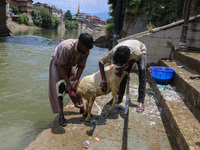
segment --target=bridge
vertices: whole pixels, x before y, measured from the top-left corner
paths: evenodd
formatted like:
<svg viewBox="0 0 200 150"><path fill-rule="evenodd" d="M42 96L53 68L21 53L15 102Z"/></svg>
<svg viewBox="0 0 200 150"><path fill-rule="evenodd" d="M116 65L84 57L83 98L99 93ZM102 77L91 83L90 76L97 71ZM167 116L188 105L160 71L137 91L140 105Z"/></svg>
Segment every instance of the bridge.
<svg viewBox="0 0 200 150"><path fill-rule="evenodd" d="M0 0L0 38L2 36L6 36L10 35L9 32L9 30L6 25L6 0Z"/></svg>

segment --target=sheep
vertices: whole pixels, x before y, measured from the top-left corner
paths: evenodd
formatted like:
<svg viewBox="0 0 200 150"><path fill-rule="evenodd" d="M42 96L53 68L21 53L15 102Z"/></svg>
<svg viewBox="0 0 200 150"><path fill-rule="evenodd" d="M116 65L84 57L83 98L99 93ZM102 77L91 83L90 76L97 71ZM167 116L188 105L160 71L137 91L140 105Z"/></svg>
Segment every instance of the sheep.
<svg viewBox="0 0 200 150"><path fill-rule="evenodd" d="M114 65L112 65L105 67L105 73L107 81L107 90L106 92L102 92L100 86L101 80L101 76L100 71L97 72L87 76L83 77L80 81L78 85L77 91L75 93L80 96L86 100L87 100L86 105L86 110L83 115L83 116L87 114L87 116L85 119L85 121L89 121L90 120L91 112L92 107L96 97L103 95L110 94L108 93L112 92L113 100L113 102L109 109L105 114L105 117L107 117L113 109L118 100L117 94L118 88L121 82L125 75L129 75L128 72L124 71L122 71L122 73L121 77L116 76L115 72L116 73L118 72L117 67L119 67L113 64ZM66 84L64 80L62 80L57 83L58 84L57 87L62 83ZM67 93L64 92L62 96L63 96Z"/></svg>

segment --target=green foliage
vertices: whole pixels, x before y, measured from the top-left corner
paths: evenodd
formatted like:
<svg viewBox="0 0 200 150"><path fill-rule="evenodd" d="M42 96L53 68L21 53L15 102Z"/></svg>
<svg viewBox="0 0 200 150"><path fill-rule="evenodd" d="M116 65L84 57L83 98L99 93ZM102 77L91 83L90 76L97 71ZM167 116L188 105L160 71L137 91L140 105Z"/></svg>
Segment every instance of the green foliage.
<svg viewBox="0 0 200 150"><path fill-rule="evenodd" d="M42 23L42 18L39 11L37 9L33 8L32 11L31 15L32 15L33 22L36 26L41 27Z"/></svg>
<svg viewBox="0 0 200 150"><path fill-rule="evenodd" d="M76 21L74 24L74 29L78 29L79 27L79 25Z"/></svg>
<svg viewBox="0 0 200 150"><path fill-rule="evenodd" d="M17 20L21 25L23 23L27 25L33 25L29 22L29 18L27 14L25 13L21 14L19 14L19 18L18 16Z"/></svg>
<svg viewBox="0 0 200 150"><path fill-rule="evenodd" d="M66 19L70 21L72 20L72 16L70 10L66 10L68 11L64 14L64 19Z"/></svg>
<svg viewBox="0 0 200 150"><path fill-rule="evenodd" d="M126 10L128 10L127 13L128 16L132 16L138 14L136 13L140 12L141 7L142 8L143 1L145 0L141 1L143 0L128 0L128 5L126 5L128 9Z"/></svg>
<svg viewBox="0 0 200 150"><path fill-rule="evenodd" d="M57 29L58 27L61 23L60 19L56 18L54 18L55 24L54 28Z"/></svg>
<svg viewBox="0 0 200 150"><path fill-rule="evenodd" d="M10 9L12 9L12 11L14 14L18 14L19 13L19 9L15 6L14 5L10 5Z"/></svg>
<svg viewBox="0 0 200 150"><path fill-rule="evenodd" d="M110 8L110 17L111 15L114 19L115 18L116 8L116 0L108 0L108 4L110 5L109 10Z"/></svg>
<svg viewBox="0 0 200 150"><path fill-rule="evenodd" d="M77 22L72 22L66 19L65 20L65 28L68 30L78 29L79 25Z"/></svg>
<svg viewBox="0 0 200 150"><path fill-rule="evenodd" d="M114 19L113 18L109 18L108 20L107 18L107 24L114 23Z"/></svg>
<svg viewBox="0 0 200 150"><path fill-rule="evenodd" d="M40 13L42 20L42 22L41 27L44 28L48 29L53 28L54 28L55 24L55 22L51 14L48 10L44 8L40 8Z"/></svg>
<svg viewBox="0 0 200 150"><path fill-rule="evenodd" d="M200 14L200 0L194 0L194 6L192 10L192 13L190 14L195 15Z"/></svg>
<svg viewBox="0 0 200 150"><path fill-rule="evenodd" d="M155 1L148 2L145 7L144 9L146 14L147 14L147 23L150 23L155 27L161 26L178 20L182 19L183 5L184 7L184 1L180 0L170 0L166 1L162 0L163 1L157 0L153 0Z"/></svg>
<svg viewBox="0 0 200 150"><path fill-rule="evenodd" d="M29 18L27 14L25 13L22 14L23 19L23 23L27 25L31 24L29 22Z"/></svg>
<svg viewBox="0 0 200 150"><path fill-rule="evenodd" d="M33 21L36 26L48 29L57 29L58 27L61 23L60 19L52 17L51 13L46 9L44 8L40 8L39 12L37 9L33 8L32 13L32 17Z"/></svg>
<svg viewBox="0 0 200 150"><path fill-rule="evenodd" d="M161 26L169 23L177 21L183 18L183 9L185 0L155 0L151 1L147 0L124 0L123 3L123 4L126 8L126 19L128 19L131 17L133 18L139 14L145 14L147 18L146 23L148 25L155 27ZM200 0L192 0L191 11L191 15L196 15L200 13ZM110 6L111 13L109 14L114 18L115 18L116 6L116 0L108 0L108 3Z"/></svg>
<svg viewBox="0 0 200 150"><path fill-rule="evenodd" d="M21 25L24 21L22 14L19 14L19 18L18 16L17 20Z"/></svg>
<svg viewBox="0 0 200 150"><path fill-rule="evenodd" d="M113 35L114 31L114 24L112 22L111 24L107 24L104 30L105 30L106 33L110 35Z"/></svg>
<svg viewBox="0 0 200 150"><path fill-rule="evenodd" d="M65 28L68 30L72 29L71 28L71 22L66 19L65 20Z"/></svg>

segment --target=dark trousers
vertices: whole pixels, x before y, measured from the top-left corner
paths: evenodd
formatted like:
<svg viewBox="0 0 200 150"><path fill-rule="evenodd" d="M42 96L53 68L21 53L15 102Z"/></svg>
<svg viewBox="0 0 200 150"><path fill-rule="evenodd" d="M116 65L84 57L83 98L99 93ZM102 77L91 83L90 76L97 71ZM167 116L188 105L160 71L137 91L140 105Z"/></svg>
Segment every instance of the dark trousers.
<svg viewBox="0 0 200 150"><path fill-rule="evenodd" d="M138 94L139 96L137 101L140 102L144 103L145 96L146 86L146 54L142 54L142 55L140 60L136 62L138 66L139 72L139 81ZM126 84L128 78L127 74L123 79L121 83L120 84L119 92L118 95L118 99L121 100L122 100L125 92ZM126 70L129 74L131 70L134 63L133 63L131 64L130 64Z"/></svg>

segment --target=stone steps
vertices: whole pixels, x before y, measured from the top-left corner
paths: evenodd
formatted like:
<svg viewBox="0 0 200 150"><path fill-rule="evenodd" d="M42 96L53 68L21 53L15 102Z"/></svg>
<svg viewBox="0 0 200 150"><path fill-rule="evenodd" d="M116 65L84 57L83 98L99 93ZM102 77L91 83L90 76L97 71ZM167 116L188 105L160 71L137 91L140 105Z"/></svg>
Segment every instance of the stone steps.
<svg viewBox="0 0 200 150"><path fill-rule="evenodd" d="M170 149L178 150L177 145L173 141L171 133L167 132L167 128L163 123L163 121L160 115L159 109L157 106L153 91L147 82L147 87L148 91L146 97L145 111L142 113L137 113L136 111L138 92L138 75L131 72L130 79L131 77L130 84L130 93L129 93L131 101L129 105L129 112L128 116L124 115L125 107L126 96L124 96L123 101L120 105L116 105L111 113L112 114L105 119L102 115L110 106L103 106L102 112L100 116L96 116L98 121L98 122L92 135L92 139L96 137L99 138L100 141L90 140L90 145L88 150L100 150L98 149L113 150L140 149L159 149L172 150ZM112 98L111 95L109 98L107 97L108 100ZM99 99L97 98L97 104Z"/></svg>
<svg viewBox="0 0 200 150"><path fill-rule="evenodd" d="M175 51L174 55L174 59L178 60L184 64L191 69L198 72L200 75L200 53L196 52L185 52ZM189 60L191 61L188 61Z"/></svg>
<svg viewBox="0 0 200 150"><path fill-rule="evenodd" d="M192 67L196 69L196 70L200 67L197 66L200 66L200 62L196 56L198 56L198 55L193 55L189 57L186 56L188 55L182 55L185 53L181 52L176 52L176 57L174 58L178 58L173 60L174 61L161 60L160 63L161 66L167 66L175 69L175 73L172 81L173 85L178 89L176 90L183 94L188 101L197 109L200 110L200 79L194 77L199 77L200 75L197 71L191 69L190 66L192 66L193 63L195 67ZM182 66L185 68L178 68L178 66ZM200 59L200 54L199 52L199 57ZM179 60L181 61L177 60L177 59L181 59ZM182 62L185 62L186 63L182 63ZM192 78L194 79L191 79Z"/></svg>
<svg viewBox="0 0 200 150"><path fill-rule="evenodd" d="M163 113L166 117L168 121L168 125L170 128L171 132L175 138L178 145L180 149L200 149L200 113L199 109L200 103L200 80L196 79L190 79L191 76L199 75L198 67L191 67L191 64L196 64L194 65L200 66L198 59L198 55L195 55L184 52L175 52L174 56L175 59L171 61L167 60L161 60L160 63L161 66L166 66L175 69L175 73L171 82L168 86L170 90L162 88L163 87L159 88L158 84L153 81L151 77L150 69L148 69L148 76L151 84L153 88L160 105L163 111ZM178 68L178 66L183 66L183 68Z"/></svg>

